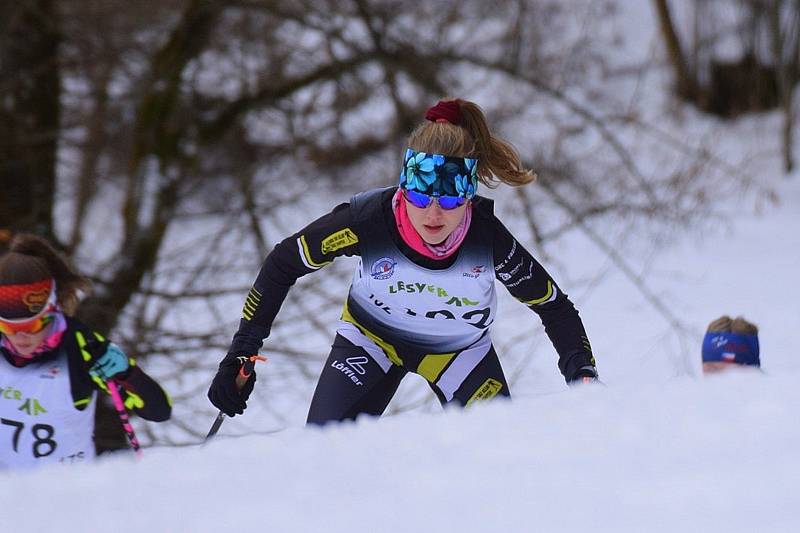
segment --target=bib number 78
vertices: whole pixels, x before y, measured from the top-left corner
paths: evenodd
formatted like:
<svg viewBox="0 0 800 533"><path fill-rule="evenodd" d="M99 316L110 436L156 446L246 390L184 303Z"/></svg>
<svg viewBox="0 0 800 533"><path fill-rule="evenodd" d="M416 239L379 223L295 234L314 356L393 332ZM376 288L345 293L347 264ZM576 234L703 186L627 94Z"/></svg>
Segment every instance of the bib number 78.
<svg viewBox="0 0 800 533"><path fill-rule="evenodd" d="M31 433L34 439L32 450L33 455L37 458L49 456L55 451L57 444L53 438L55 431L53 427L47 424L34 424L31 428ZM24 423L10 419L0 418L0 423L14 428L12 439L12 448L15 453L19 453L18 450L19 438L25 427Z"/></svg>

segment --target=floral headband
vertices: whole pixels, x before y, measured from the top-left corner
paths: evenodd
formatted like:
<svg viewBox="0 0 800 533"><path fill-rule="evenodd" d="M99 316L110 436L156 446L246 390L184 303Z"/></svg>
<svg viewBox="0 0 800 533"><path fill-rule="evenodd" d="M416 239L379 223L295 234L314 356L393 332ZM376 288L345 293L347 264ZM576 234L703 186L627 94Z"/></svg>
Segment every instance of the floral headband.
<svg viewBox="0 0 800 533"><path fill-rule="evenodd" d="M477 173L477 159L471 158L454 157L415 151L409 148L406 151L400 175L400 187L407 190L414 191L433 196L455 196L470 199L476 195L478 182Z"/></svg>

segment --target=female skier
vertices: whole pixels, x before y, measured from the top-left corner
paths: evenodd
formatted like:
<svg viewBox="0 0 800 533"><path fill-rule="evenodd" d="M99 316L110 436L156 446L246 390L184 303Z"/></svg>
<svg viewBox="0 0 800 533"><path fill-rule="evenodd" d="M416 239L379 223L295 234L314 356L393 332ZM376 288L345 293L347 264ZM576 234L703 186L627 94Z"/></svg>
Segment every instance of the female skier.
<svg viewBox="0 0 800 533"><path fill-rule="evenodd" d="M170 417L171 403L164 391L115 345L71 317L78 301L78 291L88 287L88 281L82 277L43 239L30 235L18 235L11 243L9 251L0 257L0 441L0 469L57 462L68 463L87 461L96 457L93 438L97 390L107 393L110 379L118 384L126 406L147 420L164 421Z"/></svg>
<svg viewBox="0 0 800 533"><path fill-rule="evenodd" d="M331 351L320 376L308 414L309 425L356 418L360 414L381 415L407 372L413 372L425 378L442 404L468 405L475 400L509 395L508 386L489 333L496 312L495 277L517 299L538 314L558 354L560 370L568 383L597 380L597 371L585 330L574 306L549 275L493 214L493 201L476 195L478 181L488 186L501 182L517 187L535 180L535 174L523 168L514 147L491 133L482 110L473 102L457 99L441 101L426 112L426 120L410 135L400 174L399 186L362 192L277 245L267 257L245 303L241 323L207 393L211 402L229 416L243 413L255 380L254 374L239 391L234 381L245 357L258 352L290 287L299 277L322 268L339 256L360 256Z"/></svg>

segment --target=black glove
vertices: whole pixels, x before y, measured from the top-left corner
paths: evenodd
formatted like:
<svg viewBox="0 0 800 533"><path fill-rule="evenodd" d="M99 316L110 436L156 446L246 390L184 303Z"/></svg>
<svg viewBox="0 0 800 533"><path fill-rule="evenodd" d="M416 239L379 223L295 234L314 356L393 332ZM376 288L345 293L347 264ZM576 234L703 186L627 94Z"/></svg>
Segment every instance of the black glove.
<svg viewBox="0 0 800 533"><path fill-rule="evenodd" d="M243 413L246 408L246 402L253 389L256 378L256 374L253 368L253 364L249 362L247 356L236 356L229 354L219 363L219 368L209 388L208 397L212 404L225 414L231 417ZM241 369L247 363L250 371L248 378L240 390L237 386L236 379Z"/></svg>
<svg viewBox="0 0 800 533"><path fill-rule="evenodd" d="M573 386L583 384L603 384L598 378L598 374L597 370L594 366L588 365L579 368L568 382L567 382L569 386Z"/></svg>

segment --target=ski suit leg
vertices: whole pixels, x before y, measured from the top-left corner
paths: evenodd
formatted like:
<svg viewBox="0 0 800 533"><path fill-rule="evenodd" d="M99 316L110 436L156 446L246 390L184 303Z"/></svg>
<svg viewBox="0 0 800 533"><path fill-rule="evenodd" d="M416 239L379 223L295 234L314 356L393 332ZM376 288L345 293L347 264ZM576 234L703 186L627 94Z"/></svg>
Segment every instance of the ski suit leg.
<svg viewBox="0 0 800 533"><path fill-rule="evenodd" d="M397 366L393 365L386 370L379 364L363 349L337 333L330 353L317 384L308 414L307 424L322 425L329 422L348 420L353 420L360 414L380 416L384 411L407 371Z"/></svg>
<svg viewBox="0 0 800 533"><path fill-rule="evenodd" d="M510 391L496 352L488 337L484 342L480 342L456 355L450 364L442 373L438 380L429 384L443 405L459 405L463 407L469 405L474 401L484 399L489 399L496 396L510 397Z"/></svg>

